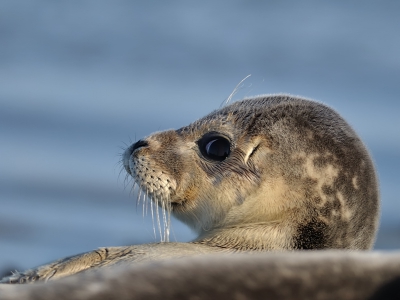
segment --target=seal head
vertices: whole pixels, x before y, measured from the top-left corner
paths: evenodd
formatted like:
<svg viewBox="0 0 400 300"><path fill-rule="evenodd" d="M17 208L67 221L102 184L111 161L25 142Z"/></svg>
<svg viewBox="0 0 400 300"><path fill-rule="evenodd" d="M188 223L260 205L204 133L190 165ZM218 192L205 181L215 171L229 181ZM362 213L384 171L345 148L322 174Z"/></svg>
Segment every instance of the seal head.
<svg viewBox="0 0 400 300"><path fill-rule="evenodd" d="M339 114L327 106L310 100L284 95L272 95L245 99L219 109L183 128L155 133L135 143L126 150L123 156L124 167L143 191L159 205L195 230L200 236L193 242L234 250L283 250L336 248L341 249L368 249L372 247L377 227L379 208L379 197L377 180L373 164L367 150L358 136Z"/></svg>

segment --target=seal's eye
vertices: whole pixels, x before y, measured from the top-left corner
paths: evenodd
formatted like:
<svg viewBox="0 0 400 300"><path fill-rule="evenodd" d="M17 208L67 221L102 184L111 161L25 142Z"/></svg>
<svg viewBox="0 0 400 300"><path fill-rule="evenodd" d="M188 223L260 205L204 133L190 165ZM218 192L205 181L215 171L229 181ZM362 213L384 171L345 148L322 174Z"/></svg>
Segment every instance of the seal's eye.
<svg viewBox="0 0 400 300"><path fill-rule="evenodd" d="M201 138L198 142L199 147L200 151L205 158L216 161L222 161L228 157L230 153L231 146L230 141L226 138L220 135L216 134L207 134Z"/></svg>

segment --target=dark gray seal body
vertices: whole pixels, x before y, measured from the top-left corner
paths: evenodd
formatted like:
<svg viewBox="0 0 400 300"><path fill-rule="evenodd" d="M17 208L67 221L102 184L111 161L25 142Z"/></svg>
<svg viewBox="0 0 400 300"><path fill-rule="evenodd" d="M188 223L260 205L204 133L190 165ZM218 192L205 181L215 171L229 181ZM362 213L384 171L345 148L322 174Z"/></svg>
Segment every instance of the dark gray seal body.
<svg viewBox="0 0 400 300"><path fill-rule="evenodd" d="M306 251L271 253L220 255L211 254L194 257L142 264L118 266L80 274L59 280L27 285L0 285L0 299L5 300L70 300L133 300L149 300L162 299L171 300L182 299L197 300L222 299L245 300L249 299L309 300L400 300L400 253L331 251Z"/></svg>
<svg viewBox="0 0 400 300"><path fill-rule="evenodd" d="M190 243L160 244L126 247L106 248L69 258L3 279L3 282L19 282L43 280L62 277L92 268L135 261L145 261L218 252L299 250L308 249L342 249L363 250L372 248L377 228L379 209L379 197L377 180L373 164L367 150L355 132L334 110L317 102L285 95L271 95L242 100L217 110L187 126L179 129L155 133L135 143L126 150L123 156L124 167L147 197L163 209L164 213L162 217L168 231L169 212L198 232L198 238Z"/></svg>

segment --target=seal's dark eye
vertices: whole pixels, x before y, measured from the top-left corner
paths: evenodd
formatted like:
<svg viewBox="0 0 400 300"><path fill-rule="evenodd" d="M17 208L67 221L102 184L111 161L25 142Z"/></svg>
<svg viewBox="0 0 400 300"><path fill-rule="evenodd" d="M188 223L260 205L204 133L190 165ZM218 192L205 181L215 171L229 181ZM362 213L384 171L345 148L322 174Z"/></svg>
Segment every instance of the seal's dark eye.
<svg viewBox="0 0 400 300"><path fill-rule="evenodd" d="M199 147L200 151L205 158L216 161L222 161L228 157L230 153L231 146L230 141L226 138L222 136L215 134L207 134L201 138L198 142Z"/></svg>

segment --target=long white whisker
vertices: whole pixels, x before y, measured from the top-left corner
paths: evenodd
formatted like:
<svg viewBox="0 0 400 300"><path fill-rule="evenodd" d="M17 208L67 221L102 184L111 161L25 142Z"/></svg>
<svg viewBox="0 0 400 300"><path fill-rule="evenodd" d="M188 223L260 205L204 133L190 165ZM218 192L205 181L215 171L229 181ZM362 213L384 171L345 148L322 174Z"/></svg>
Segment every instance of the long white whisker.
<svg viewBox="0 0 400 300"><path fill-rule="evenodd" d="M141 193L142 195L142 190L140 185L138 185L139 189L138 194L138 203L140 203ZM144 207L143 209L143 218L144 216Z"/></svg>
<svg viewBox="0 0 400 300"><path fill-rule="evenodd" d="M145 210L146 200L144 194L144 193L141 187L139 187L140 196L141 198L143 194L143 199L141 200L142 202L142 215L144 219L145 214Z"/></svg>
<svg viewBox="0 0 400 300"><path fill-rule="evenodd" d="M161 227L160 220L159 212L159 208L158 201L159 201L158 197L155 197L157 210L156 211L157 224L158 226L161 242L163 242Z"/></svg>
<svg viewBox="0 0 400 300"><path fill-rule="evenodd" d="M167 215L166 222L166 226L165 230L166 234L166 241L169 242L170 231L171 225L171 202L169 200L169 196L166 200L166 211Z"/></svg>
<svg viewBox="0 0 400 300"><path fill-rule="evenodd" d="M146 189L146 193L145 197L146 201L145 212L146 216L148 215L149 207L150 205L151 207L151 198L152 197L148 196L147 190Z"/></svg>
<svg viewBox="0 0 400 300"><path fill-rule="evenodd" d="M239 82L234 89L227 99L224 101L220 107L222 107L226 105L230 102L233 97L241 87L241 85L245 80L251 76L251 74L248 75Z"/></svg>
<svg viewBox="0 0 400 300"><path fill-rule="evenodd" d="M153 199L150 199L150 203L151 213L152 221L153 229L154 239L158 238L156 236L155 223L154 218L154 214Z"/></svg>
<svg viewBox="0 0 400 300"><path fill-rule="evenodd" d="M168 224L167 226L166 209L166 204L164 199L161 199L162 208L163 222L163 227L164 231L163 238L166 243L167 241L167 235L166 237L167 232L167 228Z"/></svg>

